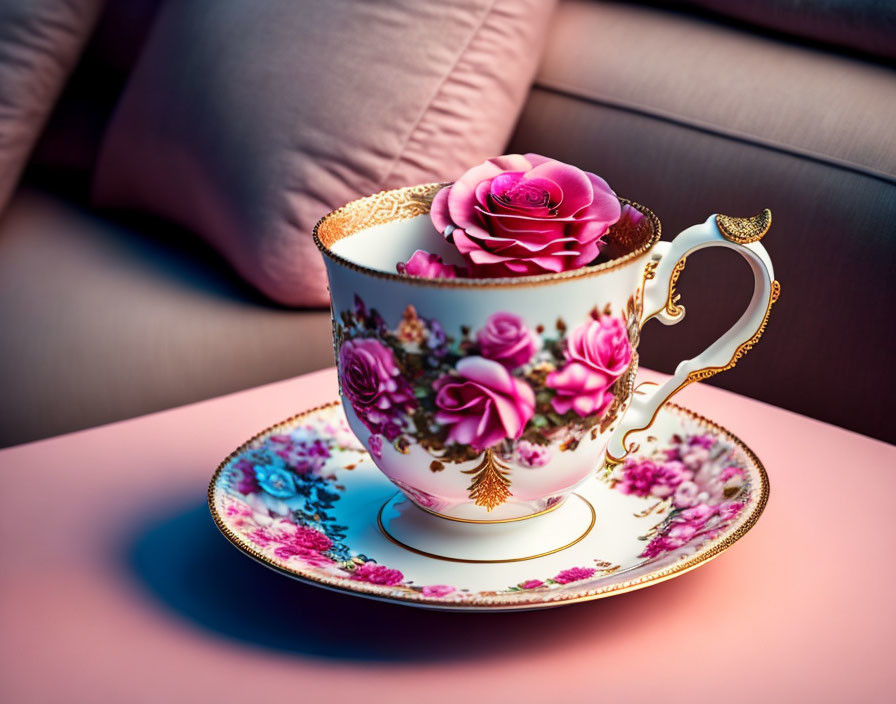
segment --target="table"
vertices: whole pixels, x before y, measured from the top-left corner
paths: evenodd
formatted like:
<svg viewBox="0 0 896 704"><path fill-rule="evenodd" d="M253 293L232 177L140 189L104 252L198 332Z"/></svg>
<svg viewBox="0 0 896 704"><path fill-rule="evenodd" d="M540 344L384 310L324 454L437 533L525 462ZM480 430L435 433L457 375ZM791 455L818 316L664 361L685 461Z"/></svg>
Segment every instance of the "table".
<svg viewBox="0 0 896 704"><path fill-rule="evenodd" d="M206 509L206 484L219 461L253 433L297 411L335 398L335 374L329 370L176 409L0 451L2 563L0 570L0 700L7 702L371 702L625 702L891 701L892 642L896 632L892 513L896 491L896 447L705 385L690 386L677 399L737 433L764 461L771 479L771 501L757 527L719 559L678 579L609 599L540 612L500 614L443 614L357 599L298 584L243 557L218 534ZM657 382L662 376L644 371L643 377Z"/></svg>

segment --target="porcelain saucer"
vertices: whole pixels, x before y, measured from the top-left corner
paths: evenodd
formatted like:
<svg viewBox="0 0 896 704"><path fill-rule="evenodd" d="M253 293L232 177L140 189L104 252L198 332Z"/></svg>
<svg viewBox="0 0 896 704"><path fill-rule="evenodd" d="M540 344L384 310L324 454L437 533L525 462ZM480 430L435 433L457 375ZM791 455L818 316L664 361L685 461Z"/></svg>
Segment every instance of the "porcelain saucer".
<svg viewBox="0 0 896 704"><path fill-rule="evenodd" d="M649 430L641 434L636 452L609 476L599 470L563 506L541 516L498 526L461 523L432 516L403 497L376 467L350 431L340 404L334 403L295 416L253 437L222 462L210 483L208 497L212 516L225 537L244 553L283 574L314 585L370 598L441 610L491 611L545 608L609 596L649 586L692 570L724 552L757 522L770 492L767 476L757 457L735 435L693 412L667 403Z"/></svg>

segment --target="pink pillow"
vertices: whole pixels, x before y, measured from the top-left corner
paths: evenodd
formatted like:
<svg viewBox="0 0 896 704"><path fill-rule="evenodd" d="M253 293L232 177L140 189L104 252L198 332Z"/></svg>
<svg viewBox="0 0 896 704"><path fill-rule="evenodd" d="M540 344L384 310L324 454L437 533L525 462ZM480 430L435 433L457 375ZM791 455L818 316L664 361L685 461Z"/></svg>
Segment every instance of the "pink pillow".
<svg viewBox="0 0 896 704"><path fill-rule="evenodd" d="M163 6L103 142L93 189L96 204L152 212L194 230L219 249L245 278L278 302L299 306L322 306L328 301L323 264L310 236L314 224L323 214L355 197L406 184L452 179L487 157L502 152L532 79L554 3L543 0L377 0L243 2L218 0L214 3L176 2Z"/></svg>
<svg viewBox="0 0 896 704"><path fill-rule="evenodd" d="M0 0L0 211L6 205L32 149L61 90L77 61L106 0Z"/></svg>

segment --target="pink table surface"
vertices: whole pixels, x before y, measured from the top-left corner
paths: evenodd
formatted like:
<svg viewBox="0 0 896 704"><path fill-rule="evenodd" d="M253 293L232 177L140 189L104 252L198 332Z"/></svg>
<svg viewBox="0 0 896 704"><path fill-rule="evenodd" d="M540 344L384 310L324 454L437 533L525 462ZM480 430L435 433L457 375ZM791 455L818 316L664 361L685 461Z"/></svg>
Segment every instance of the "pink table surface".
<svg viewBox="0 0 896 704"><path fill-rule="evenodd" d="M763 459L771 479L771 500L761 521L744 539L716 561L680 578L618 597L543 612L500 614L443 614L361 600L300 585L244 558L216 532L205 504L206 484L219 461L250 435L290 414L335 398L335 375L330 370L165 412L1 451L2 486L0 596L0 700L7 702L300 702L351 701L626 702L892 701L893 641L896 631L892 510L896 486L895 447L702 384L685 389L678 400L735 431Z"/></svg>

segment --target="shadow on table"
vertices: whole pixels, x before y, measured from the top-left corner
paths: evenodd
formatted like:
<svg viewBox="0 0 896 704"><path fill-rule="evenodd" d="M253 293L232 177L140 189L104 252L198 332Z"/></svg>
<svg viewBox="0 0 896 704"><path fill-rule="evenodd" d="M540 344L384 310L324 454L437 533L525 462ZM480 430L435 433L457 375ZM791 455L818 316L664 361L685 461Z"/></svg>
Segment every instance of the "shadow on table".
<svg viewBox="0 0 896 704"><path fill-rule="evenodd" d="M324 658L377 661L426 661L503 656L554 647L568 647L579 639L616 638L631 620L645 618L696 595L676 588L674 582L649 590L562 608L528 612L481 614L435 612L357 598L302 584L276 573L241 554L218 533L204 504L148 524L127 547L127 564L147 588L170 609L185 618L217 633L262 647Z"/></svg>

